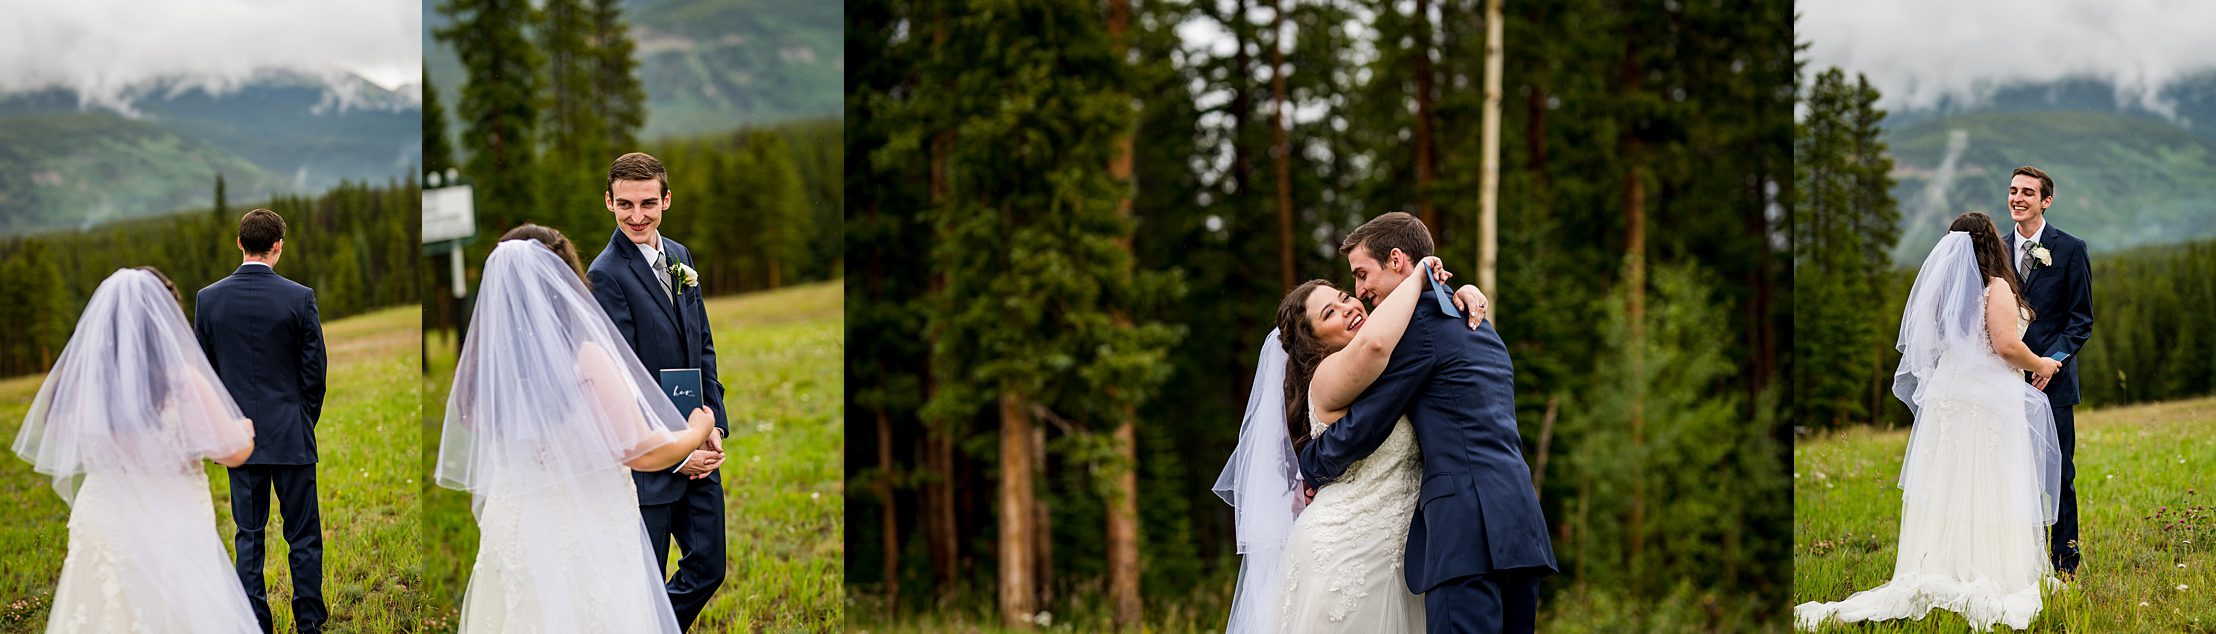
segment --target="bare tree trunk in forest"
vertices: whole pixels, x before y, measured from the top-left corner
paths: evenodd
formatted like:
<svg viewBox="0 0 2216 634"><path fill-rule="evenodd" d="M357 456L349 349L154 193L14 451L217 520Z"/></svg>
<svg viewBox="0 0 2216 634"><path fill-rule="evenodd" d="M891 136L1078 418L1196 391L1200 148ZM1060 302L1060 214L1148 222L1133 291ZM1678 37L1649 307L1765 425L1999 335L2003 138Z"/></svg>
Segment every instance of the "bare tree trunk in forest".
<svg viewBox="0 0 2216 634"><path fill-rule="evenodd" d="M1032 616L1037 612L1035 579L1037 547L1037 505L1033 480L1033 422L1024 397L1011 392L1003 392L999 397L1001 426L999 435L1000 455L998 562L998 605L1003 626L1017 629L1030 629Z"/></svg>
<svg viewBox="0 0 2216 634"><path fill-rule="evenodd" d="M1137 627L1143 614L1138 574L1139 542L1136 499L1138 491L1134 409L1125 407L1114 431L1113 444L1121 468L1113 476L1113 491L1106 501L1107 557L1110 597L1114 626L1119 630ZM1117 151L1109 166L1110 175L1125 187L1117 205L1119 217L1129 218L1132 211L1134 136L1128 125L1117 141ZM1108 29L1111 45L1119 62L1127 57L1129 45L1130 0L1109 0ZM1113 314L1119 328L1128 326L1127 315L1120 308ZM1120 246L1128 252L1132 250L1131 235L1119 237Z"/></svg>
<svg viewBox="0 0 2216 634"><path fill-rule="evenodd" d="M1045 612L1053 600L1054 588L1054 560L1050 503L1034 493L1032 500L1032 536L1034 574L1032 583L1035 607L1037 611ZM1033 424L1030 449L1032 459L1033 475L1030 479L1042 486L1049 486L1053 476L1047 472L1046 445L1046 428Z"/></svg>
<svg viewBox="0 0 2216 634"><path fill-rule="evenodd" d="M1498 201L1500 158L1500 127L1504 57L1502 0L1486 0L1485 26L1486 34L1481 125L1481 163L1479 199L1479 256L1477 277L1479 288L1490 298L1489 317L1498 326L1500 293L1497 283L1498 239Z"/></svg>
<svg viewBox="0 0 2216 634"><path fill-rule="evenodd" d="M1290 176L1290 147L1286 116L1288 94L1285 75L1287 71L1282 42L1285 18L1284 0L1271 0L1270 5L1273 15L1271 40L1272 70L1274 155L1279 233L1282 289L1290 290L1295 284L1293 212Z"/></svg>
<svg viewBox="0 0 2216 634"><path fill-rule="evenodd" d="M1643 144L1637 135L1638 122L1633 121L1622 127L1619 136L1620 151L1625 161L1624 200L1628 238L1626 246L1628 306L1630 365L1634 377L1644 377L1644 345L1645 225L1646 219ZM1634 458L1631 506L1627 526L1632 575L1636 579L1640 573L1639 562L1644 550L1644 525L1647 487L1643 468L1646 447L1643 388L1635 388L1630 423ZM1628 96L1637 94L1641 86L1641 70L1635 57L1636 43L1626 42L1622 64L1623 93Z"/></svg>
<svg viewBox="0 0 2216 634"><path fill-rule="evenodd" d="M1231 121L1232 164L1231 169L1235 201L1232 206L1241 212L1242 218L1251 207L1246 203L1252 195L1252 176L1251 161L1244 134L1253 118L1253 96L1250 88L1252 61L1248 52L1247 29L1249 4L1244 0L1236 0L1226 26L1234 39L1233 67L1227 79L1233 94L1227 113Z"/></svg>
<svg viewBox="0 0 2216 634"><path fill-rule="evenodd" d="M897 605L900 591L899 570L900 541L892 481L895 467L892 448L893 436L890 420L885 410L880 407L875 410L877 426L878 454L880 474L875 486L883 506L882 520L885 590L888 603Z"/></svg>
<svg viewBox="0 0 2216 634"><path fill-rule="evenodd" d="M1443 237L1431 191L1435 175L1435 151L1433 139L1433 96L1432 44L1433 24L1431 20L1429 0L1415 0L1414 16L1416 25L1414 43L1416 51L1414 74L1416 110L1415 132L1416 154L1416 190L1418 217L1430 231L1435 242Z"/></svg>

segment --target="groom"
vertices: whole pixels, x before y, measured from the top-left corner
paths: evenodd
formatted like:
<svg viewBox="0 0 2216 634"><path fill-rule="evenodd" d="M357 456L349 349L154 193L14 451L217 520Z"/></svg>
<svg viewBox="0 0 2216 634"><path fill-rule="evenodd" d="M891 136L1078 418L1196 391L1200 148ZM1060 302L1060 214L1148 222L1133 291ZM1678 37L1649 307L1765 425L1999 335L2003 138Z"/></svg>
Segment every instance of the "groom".
<svg viewBox="0 0 2216 634"><path fill-rule="evenodd" d="M2056 520L2050 530L2050 558L2056 572L2066 579L2073 578L2080 562L2078 508L2074 486L2074 406L2080 399L2075 357L2092 335L2093 317L2090 268L2086 242L2047 223L2043 214L2053 201L2053 181L2044 171L2030 166L2015 168L2008 189L2008 203L2016 231L2009 232L2009 244L2025 298L2035 315L2022 340L2032 352L2063 361L2060 370L2050 377L2032 377L2031 384L2048 395L2063 463Z"/></svg>
<svg viewBox="0 0 2216 634"><path fill-rule="evenodd" d="M1557 572L1550 539L1521 448L1513 401L1513 371L1505 345L1488 321L1473 332L1453 306L1445 289L1426 275L1415 316L1395 348L1382 375L1350 405L1346 415L1300 452L1300 469L1311 486L1322 487L1380 446L1403 415L1410 419L1422 453L1424 474L1407 544L1406 581L1411 592L1424 595L1429 632L1533 632L1539 578ZM1415 263L1434 253L1428 228L1408 213L1392 212L1374 219L1351 232L1340 248L1352 268L1359 296L1375 305L1416 270Z"/></svg>
<svg viewBox="0 0 2216 634"><path fill-rule="evenodd" d="M321 593L322 539L316 487L317 450L314 432L325 397L326 360L314 290L277 275L272 269L284 253L285 221L273 211L255 208L239 220L236 243L245 261L233 274L198 291L195 304L194 332L209 362L245 417L253 421L256 448L245 464L228 470L231 507L237 530L235 567L263 633L273 632L273 622L263 578L264 537L273 487L281 514L294 590L292 602L296 631L306 633L319 632L328 615Z"/></svg>
<svg viewBox="0 0 2216 634"><path fill-rule="evenodd" d="M647 370L658 378L663 369L700 369L705 406L715 412L716 430L676 468L664 473L633 472L644 523L651 540L655 563L666 577L666 557L673 536L682 554L675 577L665 585L680 626L688 629L724 579L723 493L717 469L724 459L722 440L729 431L723 400L724 388L717 380L714 344L693 269L693 256L685 246L658 233L659 224L671 201L665 169L657 159L644 153L628 153L616 159L610 167L604 203L619 225L607 247L594 259L588 271L594 296Z"/></svg>

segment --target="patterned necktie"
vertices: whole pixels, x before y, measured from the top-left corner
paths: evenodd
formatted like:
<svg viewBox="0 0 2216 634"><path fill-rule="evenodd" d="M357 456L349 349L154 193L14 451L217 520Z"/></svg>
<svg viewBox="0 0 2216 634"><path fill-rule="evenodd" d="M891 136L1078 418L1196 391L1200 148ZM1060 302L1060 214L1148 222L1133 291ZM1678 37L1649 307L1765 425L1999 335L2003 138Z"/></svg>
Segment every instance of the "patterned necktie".
<svg viewBox="0 0 2216 634"><path fill-rule="evenodd" d="M2022 255L2019 261L2019 280L2026 279L2031 268L2032 256L2030 247L2024 246L2022 249ZM2028 241L2023 241L2018 244L2028 244Z"/></svg>
<svg viewBox="0 0 2216 634"><path fill-rule="evenodd" d="M666 300L674 302L673 287L666 253L658 252L654 267L654 272L664 291Z"/></svg>

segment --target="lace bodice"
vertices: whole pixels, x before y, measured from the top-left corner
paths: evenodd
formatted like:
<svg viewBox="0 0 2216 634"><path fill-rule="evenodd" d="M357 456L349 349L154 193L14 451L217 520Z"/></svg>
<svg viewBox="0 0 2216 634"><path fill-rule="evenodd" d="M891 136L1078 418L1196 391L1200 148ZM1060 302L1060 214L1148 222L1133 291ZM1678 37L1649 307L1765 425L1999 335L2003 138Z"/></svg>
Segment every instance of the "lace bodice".
<svg viewBox="0 0 2216 634"><path fill-rule="evenodd" d="M1421 461L1411 425L1407 418L1402 418L1384 442L1368 456L1351 464L1340 477L1332 481L1333 486L1349 484L1379 477L1383 474L1413 474L1413 480L1421 480ZM1311 438L1320 437L1329 426L1321 422L1311 401L1307 410Z"/></svg>
<svg viewBox="0 0 2216 634"><path fill-rule="evenodd" d="M1280 623L1285 632L1365 632L1422 631L1424 622L1421 599L1407 592L1404 579L1407 534L1415 512L1423 469L1411 422L1402 417L1378 449L1349 466L1341 476L1322 488L1298 518L1287 547L1285 598ZM1318 423L1312 401L1308 413L1312 436L1321 434L1326 426Z"/></svg>

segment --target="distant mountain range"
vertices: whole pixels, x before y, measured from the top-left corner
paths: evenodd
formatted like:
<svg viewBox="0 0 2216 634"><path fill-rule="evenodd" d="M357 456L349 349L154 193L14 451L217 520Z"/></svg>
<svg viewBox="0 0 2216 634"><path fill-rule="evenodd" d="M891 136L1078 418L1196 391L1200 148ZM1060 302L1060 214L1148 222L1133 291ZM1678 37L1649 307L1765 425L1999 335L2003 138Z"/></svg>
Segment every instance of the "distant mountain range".
<svg viewBox="0 0 2216 634"><path fill-rule="evenodd" d="M1895 196L1902 210L1902 239L1893 252L1895 262L1914 266L1943 233L1947 221L1963 211L1984 210L2007 228L2006 187L2011 170L2020 165L2038 166L2055 178L2056 201L2048 213L2052 224L2084 239L2096 253L2216 236L2216 72L2173 85L2163 94L2175 108L2164 114L2130 103L2119 105L2113 88L2104 82L2077 80L2003 88L1979 105L1944 104L1934 109L1893 113L1887 119L1888 139L1895 162Z"/></svg>
<svg viewBox="0 0 2216 634"><path fill-rule="evenodd" d="M844 20L842 3L801 0L627 0L621 3L637 48L640 78L648 97L648 116L641 139L696 135L800 118L840 116L844 106ZM451 22L437 11L438 0L424 0L425 63L451 118L467 77L452 47L431 37L431 33ZM448 129L458 136L460 128L450 122Z"/></svg>
<svg viewBox="0 0 2216 634"><path fill-rule="evenodd" d="M62 88L0 96L0 236L52 229L80 228L112 220L152 215L211 204L216 175L224 175L229 200L236 204L261 200L274 193L320 192L343 180L380 182L408 177L421 161L420 88L412 85L391 91L356 77L320 78L291 73L266 73L241 88L217 96L192 88L172 94L157 89L132 104L133 116L80 107L76 94Z"/></svg>

